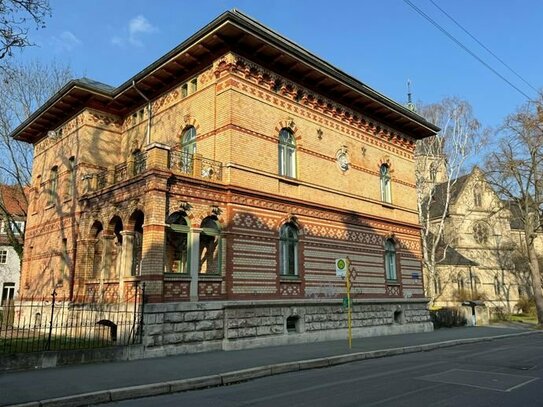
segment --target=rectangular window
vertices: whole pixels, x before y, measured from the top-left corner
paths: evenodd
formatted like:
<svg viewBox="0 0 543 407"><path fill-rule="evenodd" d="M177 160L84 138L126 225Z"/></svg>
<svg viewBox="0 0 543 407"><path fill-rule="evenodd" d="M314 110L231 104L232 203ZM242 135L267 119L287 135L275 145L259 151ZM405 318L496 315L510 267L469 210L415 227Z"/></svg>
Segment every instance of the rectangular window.
<svg viewBox="0 0 543 407"><path fill-rule="evenodd" d="M12 230L15 235L19 235L23 233L24 232L25 222L23 221L13 221L14 225L12 225Z"/></svg>
<svg viewBox="0 0 543 407"><path fill-rule="evenodd" d="M3 307L9 304L9 302L13 300L15 292L15 283L4 283L3 285L1 302L0 303L2 307Z"/></svg>
<svg viewBox="0 0 543 407"><path fill-rule="evenodd" d="M6 249L0 249L0 264L5 264L7 263L7 259L8 253Z"/></svg>
<svg viewBox="0 0 543 407"><path fill-rule="evenodd" d="M181 88L181 91L182 97L186 97L188 94L188 86L187 84L183 84Z"/></svg>
<svg viewBox="0 0 543 407"><path fill-rule="evenodd" d="M193 93L197 91L197 80L196 78L192 80L191 79L190 85L191 83L191 93Z"/></svg>

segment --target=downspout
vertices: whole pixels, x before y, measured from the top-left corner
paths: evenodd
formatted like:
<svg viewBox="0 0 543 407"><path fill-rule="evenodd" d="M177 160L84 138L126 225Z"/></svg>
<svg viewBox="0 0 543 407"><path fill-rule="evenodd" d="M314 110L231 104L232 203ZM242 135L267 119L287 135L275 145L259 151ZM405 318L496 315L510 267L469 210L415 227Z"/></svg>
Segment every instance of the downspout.
<svg viewBox="0 0 543 407"><path fill-rule="evenodd" d="M142 93L140 89L137 88L135 80L132 81L132 86L137 92L147 103L148 119L146 135L146 143L148 146L151 142L151 130L152 112L151 101Z"/></svg>

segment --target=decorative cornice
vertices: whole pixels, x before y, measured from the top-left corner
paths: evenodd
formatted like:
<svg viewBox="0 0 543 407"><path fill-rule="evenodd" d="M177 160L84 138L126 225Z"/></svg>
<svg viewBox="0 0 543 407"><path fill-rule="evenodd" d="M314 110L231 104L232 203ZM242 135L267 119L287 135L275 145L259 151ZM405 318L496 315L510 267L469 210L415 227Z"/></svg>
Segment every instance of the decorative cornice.
<svg viewBox="0 0 543 407"><path fill-rule="evenodd" d="M234 53L229 53L214 62L213 69L214 74L217 80L227 73L234 74L254 84L264 88L288 99L293 102L309 108L347 125L352 126L370 135L391 143L413 153L415 148L415 143L413 139L383 124L335 102L308 89L292 82L273 72Z"/></svg>

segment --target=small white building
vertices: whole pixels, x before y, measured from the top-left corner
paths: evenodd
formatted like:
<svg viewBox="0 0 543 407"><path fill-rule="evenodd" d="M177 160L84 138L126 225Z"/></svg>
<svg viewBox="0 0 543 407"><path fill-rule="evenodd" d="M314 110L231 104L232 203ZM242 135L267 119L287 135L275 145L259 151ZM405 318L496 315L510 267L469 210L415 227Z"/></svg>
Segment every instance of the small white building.
<svg viewBox="0 0 543 407"><path fill-rule="evenodd" d="M5 213L0 212L0 308L4 307L7 302L16 298L19 287L21 260L13 245L13 241L10 237L10 231L12 231L11 237L22 240L25 225L26 205L26 201L20 192L19 188L15 186L0 185L0 197L2 208L6 209L10 215L6 217Z"/></svg>

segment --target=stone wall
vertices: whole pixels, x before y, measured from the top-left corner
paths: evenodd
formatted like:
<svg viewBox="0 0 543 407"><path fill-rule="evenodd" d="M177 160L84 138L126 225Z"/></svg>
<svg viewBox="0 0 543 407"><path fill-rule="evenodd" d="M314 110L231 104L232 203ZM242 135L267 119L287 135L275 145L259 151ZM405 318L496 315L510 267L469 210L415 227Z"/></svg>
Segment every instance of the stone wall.
<svg viewBox="0 0 543 407"><path fill-rule="evenodd" d="M249 301L225 302L148 304L145 309L144 330L144 339L145 353L147 357L173 354L215 350L231 350L244 348L330 340L341 340L347 338L347 309L343 308L340 300L283 300L253 302ZM390 300L361 300L353 303L352 321L353 337L361 337L431 331L432 327L425 300Z"/></svg>

